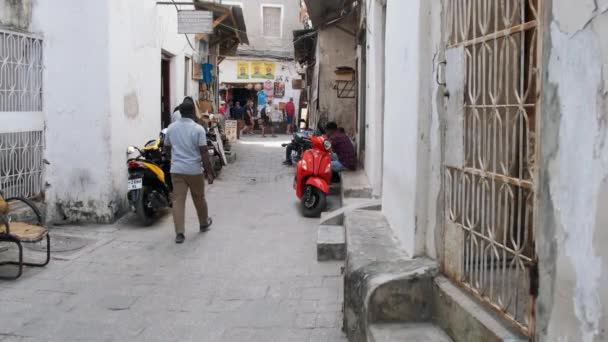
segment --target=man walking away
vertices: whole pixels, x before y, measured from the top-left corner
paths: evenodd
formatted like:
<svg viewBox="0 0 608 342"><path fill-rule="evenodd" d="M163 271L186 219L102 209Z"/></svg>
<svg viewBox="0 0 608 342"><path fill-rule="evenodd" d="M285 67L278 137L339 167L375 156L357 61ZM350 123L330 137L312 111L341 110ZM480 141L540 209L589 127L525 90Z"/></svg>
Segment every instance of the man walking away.
<svg viewBox="0 0 608 342"><path fill-rule="evenodd" d="M190 190L192 199L197 212L201 232L207 231L213 220L208 215L208 210L204 190L205 174L209 184L213 184L214 176L208 153L206 133L203 127L195 122L194 104L190 101L185 101L179 106L182 118L170 125L167 131L164 144L171 153L171 175L173 186L173 216L176 234L175 243L183 243L185 239L185 203L188 190Z"/></svg>
<svg viewBox="0 0 608 342"><path fill-rule="evenodd" d="M329 122L326 126L326 133L332 145L332 156L331 167L332 171L337 172L348 170L356 170L356 157L354 147L349 137L344 133L338 130L338 125L334 122Z"/></svg>
<svg viewBox="0 0 608 342"><path fill-rule="evenodd" d="M286 130L286 134L288 135L292 134L295 112L295 105L293 101L293 98L290 98L289 102L285 105L286 123L287 125Z"/></svg>

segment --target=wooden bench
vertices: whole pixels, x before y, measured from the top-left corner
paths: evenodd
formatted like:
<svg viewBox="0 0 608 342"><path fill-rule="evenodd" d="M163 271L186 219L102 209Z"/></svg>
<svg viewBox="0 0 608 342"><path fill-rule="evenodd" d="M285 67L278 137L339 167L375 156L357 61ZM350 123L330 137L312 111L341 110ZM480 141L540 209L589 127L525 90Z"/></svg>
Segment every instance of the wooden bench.
<svg viewBox="0 0 608 342"><path fill-rule="evenodd" d="M17 274L13 276L4 276L0 275L0 279L16 279L20 277L24 266L42 267L48 264L50 260L50 236L48 230L43 223L42 215L34 203L27 199L19 197L4 198L3 194L0 191L0 242L14 243L18 248L18 260L0 261L0 265L18 265ZM36 217L36 223L32 224L24 222L11 222L9 214L9 203L13 201L18 201L22 202L30 208L34 213ZM46 258L42 263L30 262L24 261L22 243L36 243L46 239Z"/></svg>

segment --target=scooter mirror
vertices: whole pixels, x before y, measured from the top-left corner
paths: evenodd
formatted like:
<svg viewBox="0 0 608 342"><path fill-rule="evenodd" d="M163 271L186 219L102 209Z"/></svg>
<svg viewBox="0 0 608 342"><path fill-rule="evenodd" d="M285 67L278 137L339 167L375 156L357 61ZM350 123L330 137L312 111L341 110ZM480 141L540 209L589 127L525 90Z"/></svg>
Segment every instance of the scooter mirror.
<svg viewBox="0 0 608 342"><path fill-rule="evenodd" d="M128 155L132 154L136 152L136 148L132 146L129 146L127 149L127 153Z"/></svg>

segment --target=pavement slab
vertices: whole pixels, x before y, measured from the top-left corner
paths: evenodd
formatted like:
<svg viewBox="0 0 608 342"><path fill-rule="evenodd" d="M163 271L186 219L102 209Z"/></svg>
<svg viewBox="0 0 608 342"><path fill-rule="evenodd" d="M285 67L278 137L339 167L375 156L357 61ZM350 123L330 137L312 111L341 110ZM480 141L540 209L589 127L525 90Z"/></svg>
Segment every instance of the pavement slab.
<svg viewBox="0 0 608 342"><path fill-rule="evenodd" d="M274 138L247 137L232 146L240 158L223 169L218 179L206 189L210 213L215 220L209 232L200 234L193 204L188 203L186 218L186 242L181 245L175 245L171 215L167 211L150 227L142 227L133 215L128 215L112 225L98 225L52 227L51 235L84 237L88 245L68 253L56 252L50 264L43 269L27 269L20 280L10 282L0 281L0 341L175 341L236 342L241 341L314 342L347 341L341 330L342 291L341 262L318 263L316 259L317 219L302 218L292 184L295 169L281 165L284 153L281 143L289 140L288 136Z"/></svg>

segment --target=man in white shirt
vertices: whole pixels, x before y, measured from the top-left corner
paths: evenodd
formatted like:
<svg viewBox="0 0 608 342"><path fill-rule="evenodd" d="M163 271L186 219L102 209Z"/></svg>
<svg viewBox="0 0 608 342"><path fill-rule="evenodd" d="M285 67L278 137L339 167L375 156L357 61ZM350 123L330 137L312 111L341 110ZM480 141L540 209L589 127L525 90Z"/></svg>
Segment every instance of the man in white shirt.
<svg viewBox="0 0 608 342"><path fill-rule="evenodd" d="M201 232L207 231L213 220L208 216L208 209L204 191L205 185L205 174L209 184L213 184L214 174L208 154L206 133L203 127L194 121L195 116L194 103L190 101L185 101L178 107L182 117L169 126L165 137L164 144L171 153L171 175L173 187L173 214L176 236L175 243L183 243L185 239L185 203L188 190L190 190L197 213Z"/></svg>

